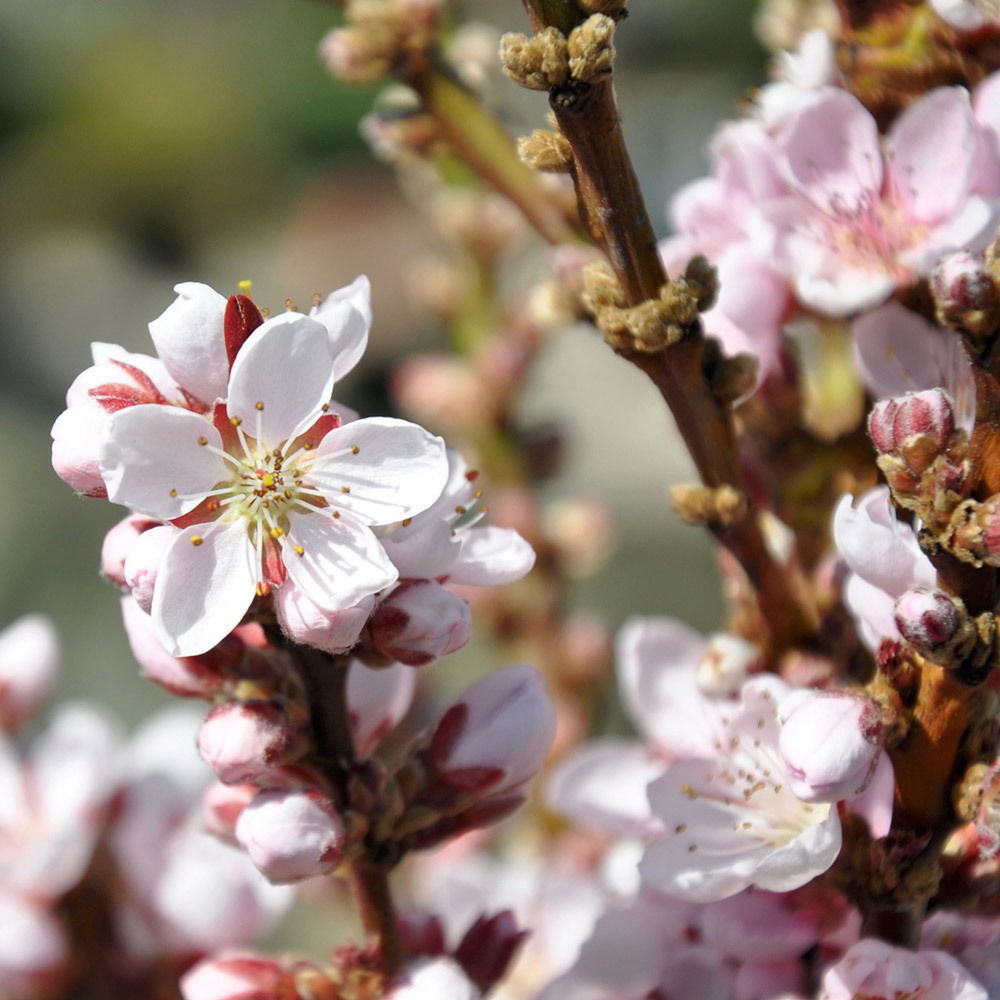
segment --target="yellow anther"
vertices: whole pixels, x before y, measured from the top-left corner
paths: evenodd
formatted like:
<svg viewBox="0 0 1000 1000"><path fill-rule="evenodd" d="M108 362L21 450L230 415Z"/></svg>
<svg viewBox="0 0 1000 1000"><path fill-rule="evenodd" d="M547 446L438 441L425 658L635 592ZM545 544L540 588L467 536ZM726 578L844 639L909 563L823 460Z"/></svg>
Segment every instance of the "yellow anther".
<svg viewBox="0 0 1000 1000"><path fill-rule="evenodd" d="M304 550L302 546L298 545L294 545L293 548L297 555L301 557L304 555Z"/></svg>
<svg viewBox="0 0 1000 1000"><path fill-rule="evenodd" d="M276 539L282 537L284 534L283 530L278 526L275 526L270 529L270 533L271 537Z"/></svg>
<svg viewBox="0 0 1000 1000"><path fill-rule="evenodd" d="M405 527L409 526L412 522L412 518L409 517L402 520L401 524L404 528Z"/></svg>
<svg viewBox="0 0 1000 1000"><path fill-rule="evenodd" d="M263 401L257 401L255 404L255 409L259 411L263 411L264 407L264 405Z"/></svg>
<svg viewBox="0 0 1000 1000"><path fill-rule="evenodd" d="M269 488L273 488L275 484L275 479L273 473L266 473L262 478L262 482L265 487Z"/></svg>
<svg viewBox="0 0 1000 1000"><path fill-rule="evenodd" d="M252 281L248 279L245 279L237 282L237 286L242 294L249 298L252 298Z"/></svg>
<svg viewBox="0 0 1000 1000"><path fill-rule="evenodd" d="M208 439L204 436L200 436L198 439L198 444L205 447L208 443Z"/></svg>
<svg viewBox="0 0 1000 1000"><path fill-rule="evenodd" d="M191 542L195 547L200 546L203 542L203 537L196 535L191 536Z"/></svg>
<svg viewBox="0 0 1000 1000"><path fill-rule="evenodd" d="M463 515L467 513L467 507L459 505L454 508L455 514Z"/></svg>
<svg viewBox="0 0 1000 1000"><path fill-rule="evenodd" d="M350 487L346 486L342 486L340 491L344 494L349 494L351 491Z"/></svg>
<svg viewBox="0 0 1000 1000"><path fill-rule="evenodd" d="M240 426L242 422L241 418L237 416L231 417L231 422L234 427Z"/></svg>
<svg viewBox="0 0 1000 1000"><path fill-rule="evenodd" d="M360 451L359 446L355 445L351 445L351 450L353 454L357 455Z"/></svg>
<svg viewBox="0 0 1000 1000"><path fill-rule="evenodd" d="M340 519L341 515L339 511L334 511L333 514L333 518L338 519Z"/></svg>
<svg viewBox="0 0 1000 1000"><path fill-rule="evenodd" d="M330 408L330 404L328 403L324 403L321 408L322 412L328 412Z"/></svg>
<svg viewBox="0 0 1000 1000"><path fill-rule="evenodd" d="M176 489L171 489L169 494L172 498L176 498L178 494Z"/></svg>

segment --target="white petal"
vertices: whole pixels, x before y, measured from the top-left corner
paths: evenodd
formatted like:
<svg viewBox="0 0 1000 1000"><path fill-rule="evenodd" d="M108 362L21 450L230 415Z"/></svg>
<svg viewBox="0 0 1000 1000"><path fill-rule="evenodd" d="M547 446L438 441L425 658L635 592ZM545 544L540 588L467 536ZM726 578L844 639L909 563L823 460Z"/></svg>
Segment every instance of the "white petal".
<svg viewBox="0 0 1000 1000"><path fill-rule="evenodd" d="M655 830L658 826L652 818L646 792L646 786L663 772L663 765L653 759L640 744L617 739L603 739L590 742L557 764L549 778L546 797L550 808L575 823L600 831L622 836L630 836Z"/></svg>
<svg viewBox="0 0 1000 1000"><path fill-rule="evenodd" d="M449 572L450 582L478 586L491 586L509 583L520 579L530 571L535 561L535 552L531 545L514 530L491 526L470 528L460 533L462 545L460 555Z"/></svg>
<svg viewBox="0 0 1000 1000"><path fill-rule="evenodd" d="M332 292L319 306L312 309L309 315L327 328L334 351L334 368L337 380L341 379L356 366L366 348L371 321L370 284L367 276L361 275L350 285Z"/></svg>
<svg viewBox="0 0 1000 1000"><path fill-rule="evenodd" d="M224 338L224 322L226 299L208 286L200 283L188 282L174 286L179 297L163 314L149 324L150 334L165 368L178 384L207 405L225 395L228 372L228 363Z"/></svg>
<svg viewBox="0 0 1000 1000"><path fill-rule="evenodd" d="M333 352L325 327L308 317L295 313L286 313L267 321L249 337L234 361L230 378L227 405L229 416L241 418L246 433L273 448L313 422L329 399L333 383Z"/></svg>
<svg viewBox="0 0 1000 1000"><path fill-rule="evenodd" d="M422 579L435 579L448 574L461 553L462 539L453 534L449 522L443 519L438 521L433 520L433 510L417 517L412 524L394 526L389 535L381 539L387 553L397 568L401 578Z"/></svg>
<svg viewBox="0 0 1000 1000"><path fill-rule="evenodd" d="M797 837L776 849L760 862L753 876L753 884L770 891L786 892L804 885L813 878L827 870L835 861L840 851L842 836L840 823L836 808L830 808L825 820L808 828Z"/></svg>
<svg viewBox="0 0 1000 1000"><path fill-rule="evenodd" d="M350 511L365 523L381 525L403 520L424 510L440 496L448 477L448 465L444 441L415 424L393 418L366 418L336 429L325 436L316 449L314 461L306 477L309 484L318 488L332 505Z"/></svg>
<svg viewBox="0 0 1000 1000"><path fill-rule="evenodd" d="M398 577L397 571L378 541L368 528L345 512L339 518L316 513L291 513L289 517L289 530L283 540L282 557L290 577L312 600L326 608L341 609L352 607L364 598L392 585ZM301 556L295 546L302 550Z"/></svg>
<svg viewBox="0 0 1000 1000"><path fill-rule="evenodd" d="M257 580L254 551L244 521L227 524L218 522L208 525L194 525L180 532L164 556L156 582L151 613L159 640L170 654L176 656L194 656L211 649L238 625L254 597ZM194 538L202 538L201 544L194 544Z"/></svg>
<svg viewBox="0 0 1000 1000"><path fill-rule="evenodd" d="M100 460L100 470L107 486L109 499L161 520L170 520L193 509L214 485L227 477L227 466L210 448L221 448L222 443L218 433L209 421L193 412L174 407L151 404L124 408L110 417ZM199 445L201 438L207 442L207 446Z"/></svg>

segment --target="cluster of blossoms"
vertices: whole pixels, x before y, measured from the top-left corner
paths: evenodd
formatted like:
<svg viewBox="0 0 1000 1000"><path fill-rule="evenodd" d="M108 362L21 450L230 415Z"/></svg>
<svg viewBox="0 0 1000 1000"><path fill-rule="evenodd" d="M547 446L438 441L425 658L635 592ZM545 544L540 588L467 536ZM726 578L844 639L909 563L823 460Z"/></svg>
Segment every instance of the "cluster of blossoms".
<svg viewBox="0 0 1000 1000"><path fill-rule="evenodd" d="M616 122L610 78L624 0L580 0L579 24L504 39L504 68L515 81L551 94L557 132L537 133L522 147L533 166L570 175L612 268L569 246L555 257L563 298L539 296L455 363L421 361L397 380L403 404L502 452L516 391L549 324L591 312L610 345L648 374L673 407L707 485L679 493L682 514L708 525L723 543L728 625L708 640L672 618L630 618L617 635L617 688L636 736L586 739L584 699L546 691L580 677L557 664L601 661L572 651L560 580L576 543L529 516L547 585L527 594L539 613L493 613L496 634L529 622L551 663L493 670L445 705L416 697L419 671L470 640L472 593L524 578L536 553L516 529L484 525L483 481L441 438L406 420L360 416L332 399L334 387L360 360L372 317L366 278L299 311L267 316L251 299L188 283L150 329L157 357L94 344L94 364L74 381L53 431L53 466L73 489L129 508L103 544L103 574L121 590L124 623L142 672L172 693L212 704L194 739L216 779L208 785L183 762L157 763L175 721L157 723L110 766L121 739L97 718L73 709L32 751L9 749L11 885L0 885L0 916L38 946L11 948L10 995L41 1000L72 974L71 897L99 880L105 849L124 888L106 900L128 956L178 976L184 1000L434 1000L567 1000L982 1000L1000 994L1000 726L997 721L1000 452L1000 78L997 16L979 3L845 14L840 48L823 32L807 33L742 119L722 126L712 145L715 174L682 190L671 211L679 233L658 247L632 239L644 275L633 274L608 220L626 210L624 156L600 159L621 137L578 134L588 100ZM352 1L324 56L339 75L360 81L409 72L415 99L455 85L435 73L440 4ZM316 960L243 950L288 900L287 885L328 875L354 883L368 940ZM901 88L897 99L870 85L870 16L911 44L894 19L968 57L957 85ZM558 181L541 208L533 184L507 162L489 172L548 236L572 234ZM469 211L448 216L482 283L513 236L509 208L478 230ZM529 833L504 844L492 827L522 806L555 738L555 762ZM30 680L0 680L0 721L16 731L45 685L41 668ZM48 764L71 747L75 791L50 811ZM434 848L412 863L405 912L392 900L387 876L409 853ZM424 124L462 147L442 96L423 107ZM232 888L206 902L190 882L216 863ZM835 363L809 370L810 345L820 343ZM369 121L385 146L401 131ZM809 394L825 396L823 418L809 413ZM590 533L586 516L565 534Z"/></svg>

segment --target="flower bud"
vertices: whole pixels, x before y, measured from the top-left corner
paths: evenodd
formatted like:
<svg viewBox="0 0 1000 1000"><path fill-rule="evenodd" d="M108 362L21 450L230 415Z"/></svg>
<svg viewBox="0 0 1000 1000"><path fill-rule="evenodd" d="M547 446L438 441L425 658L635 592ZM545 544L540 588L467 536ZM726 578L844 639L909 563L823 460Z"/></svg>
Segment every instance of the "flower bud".
<svg viewBox="0 0 1000 1000"><path fill-rule="evenodd" d="M243 810L236 825L236 838L247 852L253 864L274 884L289 883L330 873L339 864L346 845L345 827L330 802L317 792L276 789L262 792Z"/></svg>
<svg viewBox="0 0 1000 1000"><path fill-rule="evenodd" d="M359 756L368 756L388 732L399 722L409 709L412 702L416 685L416 672L401 664L375 669L353 659L348 670L347 687L347 700L356 750Z"/></svg>
<svg viewBox="0 0 1000 1000"><path fill-rule="evenodd" d="M224 784L236 784L255 780L277 766L294 761L306 751L305 736L292 727L286 714L277 703L257 700L228 702L214 707L203 723L198 738L199 752Z"/></svg>
<svg viewBox="0 0 1000 1000"><path fill-rule="evenodd" d="M101 574L121 589L126 587L124 566L126 559L140 535L148 529L156 526L161 523L144 515L131 514L115 525L106 533L101 552Z"/></svg>
<svg viewBox="0 0 1000 1000"><path fill-rule="evenodd" d="M157 525L141 533L135 541L127 555L122 569L126 585L130 588L134 599L141 609L148 614L151 610L155 583L158 570L166 550L178 533L175 527L168 525Z"/></svg>
<svg viewBox="0 0 1000 1000"><path fill-rule="evenodd" d="M471 617L468 604L436 582L428 579L402 582L379 606L372 617L369 627L370 640L376 650L391 659L412 666L423 666L463 647L471 636Z"/></svg>
<svg viewBox="0 0 1000 1000"><path fill-rule="evenodd" d="M447 710L435 728L430 744L430 758L447 785L471 793L496 795L516 791L533 777L544 761L554 735L555 711L539 671L527 666L515 666L496 671L467 690L455 704Z"/></svg>
<svg viewBox="0 0 1000 1000"><path fill-rule="evenodd" d="M249 783L234 785L226 785L216 781L207 786L202 795L202 816L204 831L224 842L236 846L235 826L244 809L251 802L258 792L257 786Z"/></svg>
<svg viewBox="0 0 1000 1000"><path fill-rule="evenodd" d="M950 596L942 590L921 587L908 590L897 599L894 611L894 620L903 638L919 651L930 653L943 647L958 635L965 618L961 611Z"/></svg>
<svg viewBox="0 0 1000 1000"><path fill-rule="evenodd" d="M99 468L99 447L107 422L107 416L99 406L86 404L71 407L61 413L51 428L52 446L51 461L54 470L59 477L79 493L86 496L107 498L107 489Z"/></svg>
<svg viewBox="0 0 1000 1000"><path fill-rule="evenodd" d="M982 256L960 251L941 258L930 273L930 287L939 321L945 325L980 335L992 333L1000 319L1000 291L995 278Z"/></svg>
<svg viewBox="0 0 1000 1000"><path fill-rule="evenodd" d="M184 975L179 985L184 1000L294 1000L298 996L292 975L274 960L249 953L232 953L217 956L201 962Z"/></svg>
<svg viewBox="0 0 1000 1000"><path fill-rule="evenodd" d="M509 910L505 910L491 917L480 916L471 926L454 952L454 957L471 981L485 993L502 979L518 948L530 932L519 929L514 914Z"/></svg>
<svg viewBox="0 0 1000 1000"><path fill-rule="evenodd" d="M52 690L57 677L60 652L58 638L51 620L41 615L28 615L19 619L0 633L0 727L9 731L16 730L37 711Z"/></svg>
<svg viewBox="0 0 1000 1000"><path fill-rule="evenodd" d="M845 800L859 794L869 783L881 753L881 722L878 706L866 697L845 693L820 693L799 704L783 723L778 746L787 766L790 786L796 797L808 802L833 802Z"/></svg>
<svg viewBox="0 0 1000 1000"><path fill-rule="evenodd" d="M37 997L56 995L56 989L71 960L66 932L62 924L48 907L4 888L0 892L0 982L3 986L3 996L12 1000L33 1000Z"/></svg>
<svg viewBox="0 0 1000 1000"><path fill-rule="evenodd" d="M760 651L753 645L737 636L727 633L717 633L711 637L696 669L696 677L699 688L708 695L719 697L728 697L737 693L748 673L749 667L760 658Z"/></svg>
<svg viewBox="0 0 1000 1000"><path fill-rule="evenodd" d="M374 597L367 597L353 607L337 610L325 608L315 603L299 587L285 586L274 591L274 606L282 631L296 643L311 646L333 654L345 652L354 646L374 607Z"/></svg>
<svg viewBox="0 0 1000 1000"><path fill-rule="evenodd" d="M917 475L923 472L948 445L955 429L953 406L950 396L940 387L877 402L869 417L869 434L880 452L901 457L909 470Z"/></svg>

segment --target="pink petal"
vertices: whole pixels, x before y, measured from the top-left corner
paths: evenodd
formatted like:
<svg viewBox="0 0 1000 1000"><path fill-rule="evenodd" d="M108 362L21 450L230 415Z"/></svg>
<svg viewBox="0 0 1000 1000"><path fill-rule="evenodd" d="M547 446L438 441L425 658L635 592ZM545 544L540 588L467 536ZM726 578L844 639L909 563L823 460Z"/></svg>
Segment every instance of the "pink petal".
<svg viewBox="0 0 1000 1000"><path fill-rule="evenodd" d="M316 486L332 505L349 511L366 524L385 525L418 514L438 499L448 479L448 464L444 442L417 425L402 420L387 418L366 418L336 429L327 434L315 451L315 458L308 472L308 483Z"/></svg>
<svg viewBox="0 0 1000 1000"><path fill-rule="evenodd" d="M195 525L181 531L164 556L157 579L151 612L158 638L172 656L192 656L205 652L217 644L239 624L255 595L257 579L254 550L244 520L229 523L215 522L209 525ZM193 544L196 537L201 539L200 544Z"/></svg>
<svg viewBox="0 0 1000 1000"><path fill-rule="evenodd" d="M876 123L870 114L858 100L845 91L831 88L827 93L792 116L788 128L777 144L784 157L788 176L815 205L828 212L850 212L863 202L877 196L882 186L882 157Z"/></svg>
<svg viewBox="0 0 1000 1000"><path fill-rule="evenodd" d="M933 222L947 218L960 208L967 195L978 146L978 141L967 90L959 87L940 87L928 93L913 103L899 116L886 139L886 155L888 163L888 182L897 199L915 220Z"/></svg>
<svg viewBox="0 0 1000 1000"><path fill-rule="evenodd" d="M204 403L211 405L218 398L224 397L229 372L224 340L223 324L227 299L202 283L186 282L174 287L179 297L163 314L149 324L150 333L164 367L177 383Z"/></svg>
<svg viewBox="0 0 1000 1000"><path fill-rule="evenodd" d="M844 317L877 306L886 300L896 287L896 279L886 271L876 268L847 267L831 252L822 269L807 269L797 275L795 281L796 295L804 305L825 315L835 317Z"/></svg>
<svg viewBox="0 0 1000 1000"><path fill-rule="evenodd" d="M310 311L309 316L324 325L328 331L334 351L334 370L338 381L355 367L366 349L372 317L370 298L370 284L367 276L361 275L350 285L332 292L321 304Z"/></svg>
<svg viewBox="0 0 1000 1000"><path fill-rule="evenodd" d="M894 799L894 771L888 754L882 753L874 774L866 789L860 794L847 802L847 807L867 821L871 836L877 839L886 836L891 828Z"/></svg>
<svg viewBox="0 0 1000 1000"><path fill-rule="evenodd" d="M241 419L245 433L270 447L277 445L305 429L320 415L322 406L329 401L334 376L333 351L326 329L318 322L296 313L286 313L268 320L249 337L234 361L230 378L227 405L229 416Z"/></svg>
<svg viewBox="0 0 1000 1000"><path fill-rule="evenodd" d="M477 586L490 586L510 583L522 578L531 570L535 561L535 552L531 545L514 530L491 526L469 528L461 532L461 552L449 572L449 582Z"/></svg>
<svg viewBox="0 0 1000 1000"><path fill-rule="evenodd" d="M215 484L228 477L228 469L220 457L210 449L221 449L221 438L209 421L190 411L174 407L150 404L125 408L111 416L100 462L101 472L107 485L109 499L162 520L170 520L193 509Z"/></svg>
<svg viewBox="0 0 1000 1000"><path fill-rule="evenodd" d="M399 575L378 541L367 527L345 512L337 519L330 514L308 513L291 513L289 517L289 530L282 542L282 557L290 578L316 603L331 610L350 608L366 597L392 585Z"/></svg>

